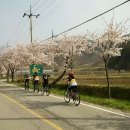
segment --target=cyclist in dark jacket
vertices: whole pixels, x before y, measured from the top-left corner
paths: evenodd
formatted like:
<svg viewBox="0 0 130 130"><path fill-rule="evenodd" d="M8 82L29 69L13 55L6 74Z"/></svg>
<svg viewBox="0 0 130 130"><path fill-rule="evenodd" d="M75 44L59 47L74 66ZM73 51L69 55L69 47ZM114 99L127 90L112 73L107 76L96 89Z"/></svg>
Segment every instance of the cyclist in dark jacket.
<svg viewBox="0 0 130 130"><path fill-rule="evenodd" d="M25 89L25 90L28 89L29 91L29 82L30 78L29 74L25 74L24 77Z"/></svg>
<svg viewBox="0 0 130 130"><path fill-rule="evenodd" d="M48 79L48 75L44 74L43 75L43 89L45 89L45 87L48 87L48 83L49 83Z"/></svg>

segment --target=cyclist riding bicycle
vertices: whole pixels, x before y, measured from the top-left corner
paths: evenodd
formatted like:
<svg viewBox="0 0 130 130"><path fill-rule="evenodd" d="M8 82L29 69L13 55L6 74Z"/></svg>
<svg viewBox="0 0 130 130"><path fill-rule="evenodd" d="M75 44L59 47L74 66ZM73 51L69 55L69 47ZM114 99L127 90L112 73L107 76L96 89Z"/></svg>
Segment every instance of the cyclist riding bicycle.
<svg viewBox="0 0 130 130"><path fill-rule="evenodd" d="M68 79L67 77L69 84L68 89L70 93L72 89L73 92L75 92L77 91L77 83L73 74L74 73L69 73L68 75Z"/></svg>
<svg viewBox="0 0 130 130"><path fill-rule="evenodd" d="M42 77L43 79L43 85L42 83L43 87L44 91L46 87L50 87L48 85L48 75L46 74L41 75L44 77Z"/></svg>
<svg viewBox="0 0 130 130"><path fill-rule="evenodd" d="M28 89L29 91L29 82L30 78L29 74L25 74L24 77L25 89L25 90Z"/></svg>
<svg viewBox="0 0 130 130"><path fill-rule="evenodd" d="M34 88L34 93L36 88L38 89L37 93L38 91L39 93L39 79L38 74L35 72L33 76Z"/></svg>
<svg viewBox="0 0 130 130"><path fill-rule="evenodd" d="M77 106L80 104L80 95L78 94L78 90L77 83L73 74L74 73L69 73L68 75L68 79L67 77L69 84L67 89L64 93L64 99L66 103L69 103L71 98L72 99L73 99L74 104Z"/></svg>

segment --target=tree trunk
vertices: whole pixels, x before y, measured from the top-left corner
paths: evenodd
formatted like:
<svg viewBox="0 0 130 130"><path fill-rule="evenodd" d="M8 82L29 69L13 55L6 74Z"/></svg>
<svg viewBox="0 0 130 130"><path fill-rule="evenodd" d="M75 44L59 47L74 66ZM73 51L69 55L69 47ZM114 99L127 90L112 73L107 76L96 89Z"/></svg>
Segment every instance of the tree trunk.
<svg viewBox="0 0 130 130"><path fill-rule="evenodd" d="M20 80L22 81L23 74L22 71L22 67L20 70Z"/></svg>
<svg viewBox="0 0 130 130"><path fill-rule="evenodd" d="M9 69L7 69L7 82L9 82Z"/></svg>
<svg viewBox="0 0 130 130"><path fill-rule="evenodd" d="M11 74L12 82L14 82L14 71L12 69Z"/></svg>
<svg viewBox="0 0 130 130"><path fill-rule="evenodd" d="M69 57L66 57L65 61L65 65L64 68L65 66L63 73L56 79L51 83L48 85L51 87L55 85L56 83L62 79L66 72L68 67L68 61Z"/></svg>
<svg viewBox="0 0 130 130"><path fill-rule="evenodd" d="M64 70L62 74L56 79L51 83L48 85L51 87L55 85L56 83L62 79L66 72L66 70Z"/></svg>
<svg viewBox="0 0 130 130"><path fill-rule="evenodd" d="M107 65L107 61L104 61L105 65L106 78L107 82L108 92L108 98L111 99L111 93L109 81L108 70Z"/></svg>

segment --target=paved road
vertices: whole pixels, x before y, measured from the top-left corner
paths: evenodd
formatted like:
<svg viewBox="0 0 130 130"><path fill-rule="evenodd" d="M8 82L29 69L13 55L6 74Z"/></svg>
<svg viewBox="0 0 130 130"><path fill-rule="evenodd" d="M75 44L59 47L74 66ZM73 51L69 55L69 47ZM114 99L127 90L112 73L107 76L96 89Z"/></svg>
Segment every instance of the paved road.
<svg viewBox="0 0 130 130"><path fill-rule="evenodd" d="M77 107L72 103L66 104L63 99L63 97L58 97L53 95L49 96L42 96L41 93L35 93L32 91L26 91L23 89L19 87L12 85L7 84L1 81L0 82L0 130L130 130L130 113L124 113L118 110L109 109L107 108L83 102Z"/></svg>

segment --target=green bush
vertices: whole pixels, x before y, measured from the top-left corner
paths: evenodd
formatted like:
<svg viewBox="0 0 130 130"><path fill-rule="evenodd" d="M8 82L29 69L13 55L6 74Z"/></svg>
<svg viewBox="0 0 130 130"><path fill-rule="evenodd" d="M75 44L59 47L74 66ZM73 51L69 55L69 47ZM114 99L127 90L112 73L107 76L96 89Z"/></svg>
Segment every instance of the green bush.
<svg viewBox="0 0 130 130"><path fill-rule="evenodd" d="M107 87L95 86L84 85L80 85L78 86L79 90L79 94L80 93L84 95L94 96L103 98L107 98L108 93L107 91ZM119 86L115 86L111 87L111 96L112 98L121 99L125 99L130 100L130 88L128 88L120 86L118 87ZM61 90L66 90L67 86L68 85L59 84L57 84L54 86L53 87L58 89Z"/></svg>

